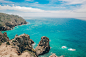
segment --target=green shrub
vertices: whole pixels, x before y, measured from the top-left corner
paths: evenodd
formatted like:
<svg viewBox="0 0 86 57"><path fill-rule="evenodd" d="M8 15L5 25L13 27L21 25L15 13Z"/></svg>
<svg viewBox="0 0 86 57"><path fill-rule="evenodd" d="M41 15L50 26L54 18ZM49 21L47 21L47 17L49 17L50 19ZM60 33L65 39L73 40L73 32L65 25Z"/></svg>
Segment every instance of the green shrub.
<svg viewBox="0 0 86 57"><path fill-rule="evenodd" d="M0 41L0 46L2 44Z"/></svg>
<svg viewBox="0 0 86 57"><path fill-rule="evenodd" d="M2 26L1 23L0 26Z"/></svg>
<svg viewBox="0 0 86 57"><path fill-rule="evenodd" d="M5 44L10 45L9 41Z"/></svg>
<svg viewBox="0 0 86 57"><path fill-rule="evenodd" d="M16 42L14 39L12 42Z"/></svg>

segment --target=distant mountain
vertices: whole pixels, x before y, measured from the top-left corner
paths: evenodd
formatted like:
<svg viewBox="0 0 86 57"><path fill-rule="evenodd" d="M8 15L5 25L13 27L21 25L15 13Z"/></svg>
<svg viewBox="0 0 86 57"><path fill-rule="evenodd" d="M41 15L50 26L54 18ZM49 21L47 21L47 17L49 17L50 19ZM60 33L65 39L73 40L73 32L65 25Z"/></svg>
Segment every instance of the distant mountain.
<svg viewBox="0 0 86 57"><path fill-rule="evenodd" d="M24 24L27 24L27 22L21 17L17 15L11 15L3 13L0 13L0 31L11 30L13 27Z"/></svg>

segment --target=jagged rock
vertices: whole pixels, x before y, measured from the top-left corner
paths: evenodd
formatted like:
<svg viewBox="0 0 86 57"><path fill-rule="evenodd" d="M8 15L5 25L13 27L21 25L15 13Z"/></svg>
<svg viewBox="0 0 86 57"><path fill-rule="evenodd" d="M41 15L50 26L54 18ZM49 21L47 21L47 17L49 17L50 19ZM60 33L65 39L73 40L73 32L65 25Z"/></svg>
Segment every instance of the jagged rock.
<svg viewBox="0 0 86 57"><path fill-rule="evenodd" d="M17 34L15 37L12 41L12 45L16 48L17 52L18 56L19 55L26 50L30 51L35 53L36 56L36 53L32 46L32 44L35 42L31 40L29 35L25 34L23 34L19 36Z"/></svg>
<svg viewBox="0 0 86 57"><path fill-rule="evenodd" d="M0 32L0 43L2 43L2 46L6 45L4 46L8 49L10 48L11 50L10 50L10 53L11 51L18 54L17 55L21 55L20 57L21 57L24 52L28 52L28 54L30 54L31 57L38 57L38 55L45 54L45 53L49 52L50 49L50 45L49 45L49 38L45 37L45 36L41 37L41 40L35 50L33 49L32 45L34 42L32 39L30 39L30 36L24 33L24 34L18 36L17 34L15 35L14 39L11 40L9 40L9 38L7 37L7 33L6 32L2 33ZM15 49L15 52L13 51L12 50L14 50ZM30 56L28 55L28 57ZM4 42L6 42L4 43ZM3 45L3 44L5 44ZM10 47L8 48L8 47ZM7 45L8 45L8 46ZM1 47L2 48L2 47ZM5 50L6 50L6 49ZM2 52L3 53L3 52ZM1 55L2 55L2 54ZM8 55L8 54L7 55Z"/></svg>
<svg viewBox="0 0 86 57"><path fill-rule="evenodd" d="M4 35L2 34L0 30L0 36Z"/></svg>
<svg viewBox="0 0 86 57"><path fill-rule="evenodd" d="M34 53L26 51L21 54L22 55L17 55L16 50L16 48L12 48L12 46L10 45L6 45L6 41L4 44L3 42L1 46L0 47L0 57L35 57L37 56L33 55Z"/></svg>
<svg viewBox="0 0 86 57"><path fill-rule="evenodd" d="M14 26L16 25L11 22L6 22L5 25L11 28L16 27Z"/></svg>
<svg viewBox="0 0 86 57"><path fill-rule="evenodd" d="M9 40L8 36L7 38L7 33L5 32L2 34L0 31L0 44L4 42L10 41Z"/></svg>
<svg viewBox="0 0 86 57"><path fill-rule="evenodd" d="M10 30L14 27L20 25L27 24L27 23L22 17L15 15L11 15L3 13L0 13L0 31L3 31Z"/></svg>
<svg viewBox="0 0 86 57"><path fill-rule="evenodd" d="M65 57L63 55L61 56L57 56L54 52L53 54L48 57Z"/></svg>
<svg viewBox="0 0 86 57"><path fill-rule="evenodd" d="M41 40L35 50L37 55L41 55L49 52L50 48L49 42L49 38L48 38L44 36L40 38L42 39Z"/></svg>
<svg viewBox="0 0 86 57"><path fill-rule="evenodd" d="M57 54L53 54L50 56L48 57L59 57L55 55Z"/></svg>

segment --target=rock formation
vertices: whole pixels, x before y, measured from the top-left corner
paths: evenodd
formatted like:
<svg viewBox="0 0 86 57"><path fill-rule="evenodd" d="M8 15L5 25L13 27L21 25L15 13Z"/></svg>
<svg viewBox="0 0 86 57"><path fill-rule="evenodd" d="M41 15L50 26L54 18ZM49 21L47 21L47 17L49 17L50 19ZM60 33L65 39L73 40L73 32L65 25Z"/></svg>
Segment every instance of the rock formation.
<svg viewBox="0 0 86 57"><path fill-rule="evenodd" d="M14 48L15 47L17 51L18 56L19 55L25 51L28 50L26 51L30 51L34 53L35 55L34 56L36 57L36 53L32 46L32 44L35 42L31 40L29 35L25 34L23 34L19 36L17 34L13 40L11 40L11 46L12 44Z"/></svg>
<svg viewBox="0 0 86 57"><path fill-rule="evenodd" d="M0 13L0 31L11 30L13 27L24 24L28 24L27 23L23 18L16 15L11 15L3 13Z"/></svg>
<svg viewBox="0 0 86 57"><path fill-rule="evenodd" d="M5 32L2 34L0 31L0 46L1 44L1 43L9 41L9 38L7 37L7 33Z"/></svg>
<svg viewBox="0 0 86 57"><path fill-rule="evenodd" d="M41 40L35 50L37 55L41 55L49 52L50 48L49 42L49 38L48 38L44 36L40 38L42 39Z"/></svg>
<svg viewBox="0 0 86 57"><path fill-rule="evenodd" d="M65 57L63 55L61 56L57 56L54 52L53 54L48 57Z"/></svg>
<svg viewBox="0 0 86 57"><path fill-rule="evenodd" d="M0 31L0 41L2 44L0 47L0 56L4 56L6 55L2 55L5 54L7 55L5 56L11 56L11 57L15 56L13 57L21 57L25 56L26 57L39 57L37 56L42 55L48 52L49 52L50 48L49 42L49 38L45 37L46 36L41 37L41 40L35 50L33 49L32 45L34 42L31 38L30 40L30 36L26 34L18 35L20 36L17 35L13 38L15 39L9 40L8 36L7 38L7 33L6 32L2 34ZM3 49L3 50L2 51L2 49ZM9 52L8 53L8 51L9 51ZM5 52L6 53L4 53L4 52Z"/></svg>
<svg viewBox="0 0 86 57"><path fill-rule="evenodd" d="M19 56L16 52L16 48L14 48L14 47L10 45L6 45L6 43L2 43L2 45L0 47L0 57L37 57L33 55L35 54L34 53L29 51L26 51L24 52L20 55Z"/></svg>
<svg viewBox="0 0 86 57"><path fill-rule="evenodd" d="M48 57L59 57L55 55L57 54L53 54Z"/></svg>

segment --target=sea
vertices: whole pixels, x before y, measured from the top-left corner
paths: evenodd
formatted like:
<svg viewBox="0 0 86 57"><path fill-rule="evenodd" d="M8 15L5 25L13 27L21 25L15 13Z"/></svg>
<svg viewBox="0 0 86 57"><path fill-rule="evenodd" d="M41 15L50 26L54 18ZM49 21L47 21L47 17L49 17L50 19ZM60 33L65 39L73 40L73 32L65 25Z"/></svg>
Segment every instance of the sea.
<svg viewBox="0 0 86 57"><path fill-rule="evenodd" d="M50 41L49 41L51 49L50 49L49 53L47 53L43 55L39 56L40 57L48 57L54 53L58 56L64 55L64 57L86 57L86 22L85 20L81 20L73 18L32 18L30 19L25 19L28 23L29 24L14 27L13 30L3 31L1 31L2 33L7 32L7 36L8 36L10 40L14 38L16 34L18 35L25 34L23 33L30 35L30 39L32 39L35 43L33 44L33 48L35 49L37 45L40 41L42 36L44 36L48 37Z"/></svg>

